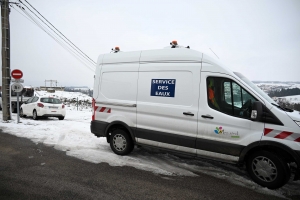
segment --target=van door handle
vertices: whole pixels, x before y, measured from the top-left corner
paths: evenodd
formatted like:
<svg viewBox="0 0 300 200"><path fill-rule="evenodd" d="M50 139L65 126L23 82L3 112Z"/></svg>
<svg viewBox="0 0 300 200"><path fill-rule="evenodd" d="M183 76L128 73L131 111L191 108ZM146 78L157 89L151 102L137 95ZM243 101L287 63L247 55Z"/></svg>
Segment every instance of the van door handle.
<svg viewBox="0 0 300 200"><path fill-rule="evenodd" d="M215 118L209 115L201 115L201 117L206 118L212 119Z"/></svg>
<svg viewBox="0 0 300 200"><path fill-rule="evenodd" d="M190 112L183 112L184 115L194 116L194 114Z"/></svg>

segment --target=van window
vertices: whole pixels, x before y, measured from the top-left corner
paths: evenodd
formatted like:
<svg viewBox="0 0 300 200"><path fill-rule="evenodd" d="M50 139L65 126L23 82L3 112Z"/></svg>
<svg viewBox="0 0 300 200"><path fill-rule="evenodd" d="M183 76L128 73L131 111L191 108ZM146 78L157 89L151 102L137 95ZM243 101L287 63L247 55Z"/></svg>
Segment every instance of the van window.
<svg viewBox="0 0 300 200"><path fill-rule="evenodd" d="M207 77L207 93L208 99L207 97L209 107L210 107L223 113L234 116L242 118L250 118L251 112L251 106L253 101L258 101L254 97L245 90L237 83L227 78L213 77Z"/></svg>

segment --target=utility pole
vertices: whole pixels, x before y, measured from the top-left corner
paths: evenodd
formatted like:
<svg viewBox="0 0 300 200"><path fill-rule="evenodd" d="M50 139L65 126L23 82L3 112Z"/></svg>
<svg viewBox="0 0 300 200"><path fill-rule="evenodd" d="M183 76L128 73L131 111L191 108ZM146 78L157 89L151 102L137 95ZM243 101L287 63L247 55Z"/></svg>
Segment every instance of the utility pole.
<svg viewBox="0 0 300 200"><path fill-rule="evenodd" d="M3 119L4 121L11 120L10 101L10 83L11 79L10 74L10 35L9 14L10 10L9 8L9 4L8 0L1 0L1 13L2 33L2 109Z"/></svg>

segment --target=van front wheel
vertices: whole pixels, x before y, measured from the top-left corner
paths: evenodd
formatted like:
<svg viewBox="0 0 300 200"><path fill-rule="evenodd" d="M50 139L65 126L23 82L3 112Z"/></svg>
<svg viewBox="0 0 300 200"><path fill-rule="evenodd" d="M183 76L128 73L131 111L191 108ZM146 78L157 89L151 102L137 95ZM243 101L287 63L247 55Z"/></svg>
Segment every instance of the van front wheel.
<svg viewBox="0 0 300 200"><path fill-rule="evenodd" d="M285 184L286 184L289 179L291 175L291 173L290 169L288 165L284 160L284 159L277 155L271 152L265 151L257 151L250 155L248 159L247 160L247 170L252 179L257 183L262 186L271 189L275 189L279 188Z"/></svg>
<svg viewBox="0 0 300 200"><path fill-rule="evenodd" d="M134 146L133 142L127 132L121 129L117 129L113 131L110 137L110 146L111 148L114 152L115 153L119 155L126 155L130 153L133 150Z"/></svg>

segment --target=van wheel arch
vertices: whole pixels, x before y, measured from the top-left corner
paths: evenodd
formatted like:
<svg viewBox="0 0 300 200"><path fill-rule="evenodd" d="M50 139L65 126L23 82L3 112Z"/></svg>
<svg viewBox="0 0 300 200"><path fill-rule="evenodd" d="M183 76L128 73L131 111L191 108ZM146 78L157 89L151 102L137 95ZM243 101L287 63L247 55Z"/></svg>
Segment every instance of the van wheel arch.
<svg viewBox="0 0 300 200"><path fill-rule="evenodd" d="M245 162L249 156L258 151L266 151L271 152L275 154L281 156L279 157L284 158L284 161L288 163L294 162L297 164L297 168L300 168L300 157L289 147L280 143L271 141L261 141L259 142L255 142L249 145L241 152L239 162L241 164Z"/></svg>
<svg viewBox="0 0 300 200"><path fill-rule="evenodd" d="M126 124L123 122L119 121L115 121L115 122L110 123L106 128L105 132L107 141L109 144L110 140L110 137L112 132L117 129L121 129L127 132L129 136L135 145L135 143L136 143L132 128L131 128Z"/></svg>

